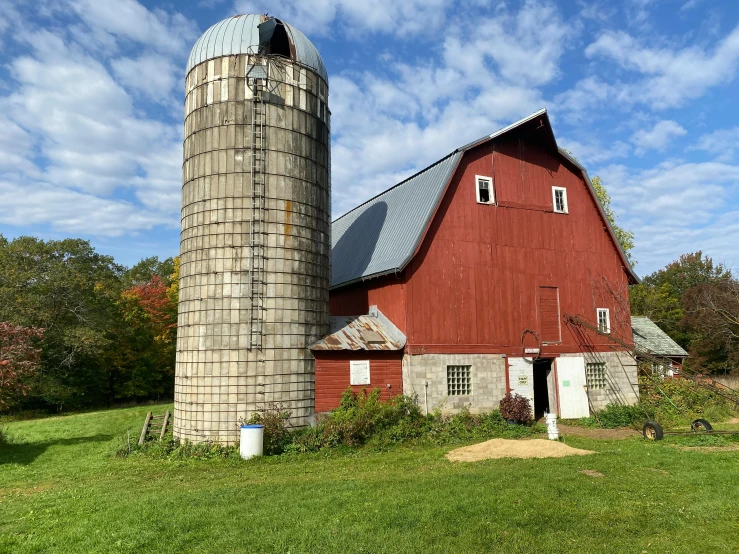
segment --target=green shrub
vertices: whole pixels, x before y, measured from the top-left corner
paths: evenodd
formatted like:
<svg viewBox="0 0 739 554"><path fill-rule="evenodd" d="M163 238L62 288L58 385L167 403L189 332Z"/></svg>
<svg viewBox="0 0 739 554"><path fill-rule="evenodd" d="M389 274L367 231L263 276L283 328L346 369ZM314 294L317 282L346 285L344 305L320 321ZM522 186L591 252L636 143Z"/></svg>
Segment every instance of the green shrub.
<svg viewBox="0 0 739 554"><path fill-rule="evenodd" d="M647 419L643 408L638 405L632 406L625 406L614 404L609 404L604 409L597 412L595 416L590 416L586 418L581 418L574 421L578 425L593 428L605 428L612 429L626 427L640 427L643 422Z"/></svg>
<svg viewBox="0 0 739 554"><path fill-rule="evenodd" d="M268 455L281 454L290 441L290 412L278 404L273 404L267 407L264 407L253 413L249 419L244 422L239 422L251 425L264 425L264 454Z"/></svg>
<svg viewBox="0 0 739 554"><path fill-rule="evenodd" d="M641 376L639 381L641 401L642 405L650 416L664 425L686 425L698 418L705 418L712 422L717 422L730 418L734 413L735 407L732 402L718 394L694 382L684 378L657 380L649 376Z"/></svg>

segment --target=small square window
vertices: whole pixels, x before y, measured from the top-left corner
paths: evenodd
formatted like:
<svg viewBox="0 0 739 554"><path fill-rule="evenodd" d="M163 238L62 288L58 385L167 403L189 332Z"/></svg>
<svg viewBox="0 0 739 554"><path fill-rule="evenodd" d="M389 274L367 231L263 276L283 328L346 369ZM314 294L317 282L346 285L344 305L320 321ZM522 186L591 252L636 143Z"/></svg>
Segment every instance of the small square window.
<svg viewBox="0 0 739 554"><path fill-rule="evenodd" d="M606 365L604 362L598 362L594 363L586 363L586 382L588 390L602 390L607 388Z"/></svg>
<svg viewBox="0 0 739 554"><path fill-rule="evenodd" d="M553 201L553 206L554 212L559 213L568 213L567 192L565 188L559 187L552 187Z"/></svg>
<svg viewBox="0 0 739 554"><path fill-rule="evenodd" d="M478 203L489 204L495 204L495 197L492 182L492 178L478 175L475 177L476 183L476 197Z"/></svg>
<svg viewBox="0 0 739 554"><path fill-rule="evenodd" d="M610 333L610 320L609 309L605 308L597 308L597 316L598 330L603 333Z"/></svg>
<svg viewBox="0 0 739 554"><path fill-rule="evenodd" d="M449 365L447 368L447 382L448 396L458 396L469 395L472 393L471 374L471 365Z"/></svg>

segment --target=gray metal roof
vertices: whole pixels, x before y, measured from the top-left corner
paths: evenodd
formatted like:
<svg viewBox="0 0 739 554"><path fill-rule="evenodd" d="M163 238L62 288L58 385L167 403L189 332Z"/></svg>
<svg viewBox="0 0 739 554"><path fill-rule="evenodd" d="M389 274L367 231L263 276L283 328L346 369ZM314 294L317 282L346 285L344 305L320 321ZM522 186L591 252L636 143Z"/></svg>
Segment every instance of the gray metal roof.
<svg viewBox="0 0 739 554"><path fill-rule="evenodd" d="M332 286L402 269L410 260L425 231L428 222L437 207L443 192L462 155L462 151L456 151L433 165L363 204L334 221L332 225Z"/></svg>
<svg viewBox="0 0 739 554"><path fill-rule="evenodd" d="M671 338L658 326L646 316L631 316L633 339L638 352L640 350L662 356L673 357L687 357L688 353Z"/></svg>
<svg viewBox="0 0 739 554"><path fill-rule="evenodd" d="M418 246L452 176L464 152L539 118L543 118L547 122L546 130L552 148L580 169L593 197L597 200L597 196L584 168L558 147L549 122L546 109L542 109L510 125L463 146L431 166L375 197L332 222L332 270L331 287L343 286L349 283L373 277L400 272L411 259ZM620 246L599 202L597 203L603 218L611 231L613 239L630 274L638 283L638 279Z"/></svg>
<svg viewBox="0 0 739 554"><path fill-rule="evenodd" d="M310 346L311 351L362 350L370 350L393 351L401 350L406 344L406 336L374 306L370 306L369 314L364 315L330 317L330 334Z"/></svg>
<svg viewBox="0 0 739 554"><path fill-rule="evenodd" d="M207 60L223 56L242 54L255 54L260 46L258 25L262 22L262 15L244 14L225 19L210 27L198 40L193 47L187 63L186 75L195 66ZM282 21L295 47L295 61L312 69L328 83L328 76L325 66L317 49L304 34L294 27Z"/></svg>

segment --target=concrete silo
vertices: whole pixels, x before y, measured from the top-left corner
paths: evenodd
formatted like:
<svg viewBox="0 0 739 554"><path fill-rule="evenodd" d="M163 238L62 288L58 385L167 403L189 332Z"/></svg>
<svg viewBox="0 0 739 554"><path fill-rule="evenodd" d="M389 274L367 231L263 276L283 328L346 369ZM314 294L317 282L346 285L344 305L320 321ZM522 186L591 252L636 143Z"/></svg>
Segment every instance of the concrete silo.
<svg viewBox="0 0 739 554"><path fill-rule="evenodd" d="M182 196L180 290L175 388L175 437L196 442L215 440L228 445L238 441L238 420L263 406L279 403L291 412L293 425L309 424L314 413L314 365L307 346L327 333L330 242L330 153L327 73L317 49L299 30L277 19L256 15L240 15L214 24L196 43L188 60L186 82L184 155Z"/></svg>

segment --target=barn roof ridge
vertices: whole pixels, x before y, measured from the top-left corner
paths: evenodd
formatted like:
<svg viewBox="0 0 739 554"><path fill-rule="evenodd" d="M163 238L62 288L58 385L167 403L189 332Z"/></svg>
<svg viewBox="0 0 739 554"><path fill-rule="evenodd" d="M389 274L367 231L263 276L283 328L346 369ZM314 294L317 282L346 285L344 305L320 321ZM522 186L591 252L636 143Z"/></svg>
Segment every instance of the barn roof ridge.
<svg viewBox="0 0 739 554"><path fill-rule="evenodd" d="M417 252L443 198L464 152L501 136L541 116L546 120L547 138L554 150L580 171L628 273L638 283L639 279L628 260L602 207L585 168L557 145L545 107L507 126L460 147L418 172L373 197L332 221L332 264L331 289L357 282L402 271ZM412 195L408 190L414 183L425 192L426 196Z"/></svg>

